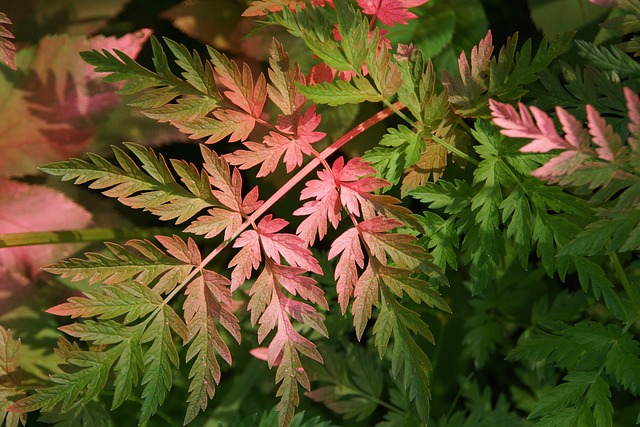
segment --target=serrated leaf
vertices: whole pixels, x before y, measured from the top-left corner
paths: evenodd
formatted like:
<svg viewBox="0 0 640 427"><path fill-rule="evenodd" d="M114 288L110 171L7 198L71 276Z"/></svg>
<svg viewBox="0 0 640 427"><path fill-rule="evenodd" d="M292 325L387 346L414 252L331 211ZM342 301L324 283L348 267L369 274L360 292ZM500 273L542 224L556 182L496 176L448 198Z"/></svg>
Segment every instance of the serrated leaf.
<svg viewBox="0 0 640 427"><path fill-rule="evenodd" d="M15 56L15 46L9 39L14 38L13 34L4 27L4 25L0 25L0 62L1 62L15 70L16 69ZM0 24L12 24L11 20L4 13L0 12Z"/></svg>
<svg viewBox="0 0 640 427"><path fill-rule="evenodd" d="M332 83L322 83L310 86L298 86L299 91L307 98L315 103L326 104L332 106L337 106L347 104L358 104L366 101L371 102L380 102L382 98L378 91L372 86L366 78L362 77L355 77L349 82L342 80L338 80Z"/></svg>

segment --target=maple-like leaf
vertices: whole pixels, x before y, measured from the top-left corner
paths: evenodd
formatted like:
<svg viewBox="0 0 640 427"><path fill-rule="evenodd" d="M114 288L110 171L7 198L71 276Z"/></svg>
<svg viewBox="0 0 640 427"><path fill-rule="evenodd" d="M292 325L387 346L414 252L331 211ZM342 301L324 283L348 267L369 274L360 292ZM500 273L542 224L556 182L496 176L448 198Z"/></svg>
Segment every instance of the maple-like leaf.
<svg viewBox="0 0 640 427"><path fill-rule="evenodd" d="M250 141L243 143L248 150L237 150L232 153L225 155L225 159L232 165L238 165L240 169L246 169L262 164L256 176L262 177L274 172L282 156L288 173L303 162L303 154L310 155L313 151L311 144L319 141L327 134L315 131L320 122L321 117L315 113L315 107L311 106L300 119L299 123L294 124L291 118L283 117L278 124L278 132L273 131L260 143Z"/></svg>
<svg viewBox="0 0 640 427"><path fill-rule="evenodd" d="M429 0L357 0L359 6L361 7L364 14L370 15L387 25L392 26L396 23L403 24L407 24L407 21L417 18L417 15L408 11L409 8L416 7L425 4Z"/></svg>
<svg viewBox="0 0 640 427"><path fill-rule="evenodd" d="M14 38L13 34L9 31L2 25L0 25L0 62L1 62L15 70L16 69L15 56L15 46L9 39ZM0 24L12 24L11 20L4 13L0 12Z"/></svg>
<svg viewBox="0 0 640 427"><path fill-rule="evenodd" d="M230 261L229 267L235 267L232 276L232 290L240 286L244 280L250 277L252 269L257 269L262 261L261 247L267 257L279 264L282 256L291 266L301 268L322 275L322 271L318 263L306 247L304 241L295 235L286 233L278 233L289 223L282 219L275 219L270 215L266 215L258 224L256 230L244 231L234 243L234 247L243 249Z"/></svg>
<svg viewBox="0 0 640 427"><path fill-rule="evenodd" d="M351 213L357 216L363 215L366 219L372 216L375 209L370 202L370 193L376 190L389 186L388 182L382 179L373 177L376 173L375 169L368 163L356 158L349 160L345 166L344 162L344 158L340 157L334 163L332 169L336 182L340 189L340 199L343 206Z"/></svg>
<svg viewBox="0 0 640 427"><path fill-rule="evenodd" d="M0 124L0 147L3 153L0 163L0 176L18 176L35 172L36 166L49 162L68 158L83 152L91 141L99 124L103 121L107 112L117 106L120 101L114 91L119 86L99 81L102 75L94 73L91 66L82 61L77 52L89 49L118 49L135 58L150 34L150 30L143 30L120 38L97 36L89 39L65 36L48 36L42 39L35 48L20 51L17 56L18 72L26 77L18 79L6 78L12 74L0 74L0 102L3 106L4 118Z"/></svg>

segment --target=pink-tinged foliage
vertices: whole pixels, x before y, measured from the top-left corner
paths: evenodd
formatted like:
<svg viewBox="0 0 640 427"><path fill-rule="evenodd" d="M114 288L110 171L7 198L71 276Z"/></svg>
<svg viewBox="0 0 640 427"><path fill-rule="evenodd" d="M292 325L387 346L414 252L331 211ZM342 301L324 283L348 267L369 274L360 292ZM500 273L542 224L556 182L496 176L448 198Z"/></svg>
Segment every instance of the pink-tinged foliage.
<svg viewBox="0 0 640 427"><path fill-rule="evenodd" d="M2 25L0 25L0 61L11 68L15 70L16 69L15 56L15 47L13 43L9 40L14 38L13 34L9 31ZM4 13L0 12L0 24L12 24L11 20Z"/></svg>
<svg viewBox="0 0 640 427"><path fill-rule="evenodd" d="M187 227L184 231L202 235L208 238L214 237L224 231L224 238L228 239L235 234L235 230L242 224L243 215L249 215L264 203L258 198L258 189L256 186L242 199L242 179L239 171L235 168L231 171L225 160L214 152L201 145L202 154L204 159L204 168L208 175L211 184L213 188L212 193L222 206L209 209L206 215L200 216Z"/></svg>
<svg viewBox="0 0 640 427"><path fill-rule="evenodd" d="M532 142L523 147L520 151L527 152L547 152L554 149L566 149L571 147L568 141L559 136L556 130L553 122L546 113L535 107L528 108L519 102L519 108L520 114L510 105L490 100L490 108L492 112L493 120L496 125L502 128L501 133L512 138L521 138L532 139Z"/></svg>
<svg viewBox="0 0 640 427"><path fill-rule="evenodd" d="M242 65L242 70L225 55L210 48L211 61L214 66L217 82L227 89L222 92L228 103L228 108L216 109L213 114L217 121L204 117L194 122L185 121L173 123L182 131L191 134L191 139L209 135L208 143L214 143L231 134L230 141L242 141L246 140L260 118L267 99L267 88L265 76L261 73L256 80L250 68L246 63Z"/></svg>
<svg viewBox="0 0 640 427"><path fill-rule="evenodd" d="M551 118L544 112L534 107L529 107L519 104L520 115L511 105L489 100L494 123L502 129L500 133L515 138L533 139L530 143L521 148L521 152L546 152L556 149L563 151L531 174L550 183L572 183L571 175L579 170L603 168L612 163L624 162L628 153L621 138L592 105L586 105L587 120L586 127L578 120L561 107L556 107L556 113L562 127L563 135L559 135ZM640 115L637 108L640 103L639 96L628 88L624 88L630 122L629 126L630 134L628 141L632 150L638 150L638 135L640 128Z"/></svg>
<svg viewBox="0 0 640 427"><path fill-rule="evenodd" d="M331 259L342 253L335 269L335 276L339 302L343 315L346 311L356 283L358 279L358 268L364 268L364 254L361 246L358 229L351 228L334 240L329 251L328 258Z"/></svg>
<svg viewBox="0 0 640 427"><path fill-rule="evenodd" d="M102 82L103 74L93 72L93 68L81 59L78 52L88 50L110 50L117 49L132 57L136 56L150 35L150 30L142 30L119 38L98 36L88 39L80 37L56 36L47 36L40 41L33 54L33 59L27 64L18 64L19 71L25 74L18 88L0 76L0 102L3 106L3 119L0 123L0 148L4 154L0 158L0 176L19 176L35 172L36 167L45 163L76 156L83 152L92 139L99 124L110 110L119 105L120 99L114 92L118 85Z"/></svg>
<svg viewBox="0 0 640 427"><path fill-rule="evenodd" d="M362 207L362 214L367 218L373 216L376 208L372 202L377 197L369 193L390 185L386 180L372 177L376 172L367 162L363 162L359 158L351 159L345 166L343 156L334 161L331 171L325 170L318 172L318 179L308 181L300 196L300 200L313 199L295 211L293 215L308 215L298 228L296 233L307 243L312 245L317 237L321 240L326 234L328 221L336 229L341 217L342 207L346 207L347 211L353 215L360 216Z"/></svg>
<svg viewBox="0 0 640 427"><path fill-rule="evenodd" d="M337 183L340 188L340 199L343 206L353 215L360 216L362 211L362 216L368 218L372 216L375 209L370 202L372 195L370 194L376 190L389 186L389 182L383 179L372 177L376 172L374 168L368 163L362 161L358 158L352 159L343 167L343 158L339 158L334 164L333 170Z"/></svg>
<svg viewBox="0 0 640 427"><path fill-rule="evenodd" d="M407 24L407 21L417 18L417 15L407 10L410 8L420 6L426 3L429 0L357 0L364 14L370 15L387 25L392 26L396 23L403 24Z"/></svg>
<svg viewBox="0 0 640 427"><path fill-rule="evenodd" d="M259 267L262 260L262 249L266 257L279 264L282 258L292 266L320 274L323 273L318 263L306 247L302 239L295 235L278 232L289 223L281 219L273 219L271 215L267 215L259 223L256 230L248 230L243 232L235 242L233 246L242 250L231 260L229 266L234 268L232 275L232 290L238 287L251 276L251 271Z"/></svg>
<svg viewBox="0 0 640 427"><path fill-rule="evenodd" d="M237 150L230 154L224 156L231 165L237 165L241 169L248 169L257 165L262 164L256 177L262 177L274 172L282 156L288 173L297 166L301 166L303 159L303 154L310 155L313 151L312 144L323 139L326 133L314 131L322 118L315 113L315 108L311 107L305 113L298 124L294 126L292 122L285 118L277 125L278 131L272 131L264 139L262 143L248 141L243 144L249 150Z"/></svg>
<svg viewBox="0 0 640 427"><path fill-rule="evenodd" d="M470 64L465 52L461 53L458 60L459 76L459 80L445 70L443 81L449 91L452 104L460 106L464 106L479 96L487 90L485 79L488 72L492 54L494 49L492 37L492 32L489 30L486 35L477 45L472 48L470 55Z"/></svg>
<svg viewBox="0 0 640 427"><path fill-rule="evenodd" d="M76 229L88 226L91 221L91 214L61 193L54 189L38 185L30 185L0 178L0 234ZM0 248L0 312L4 312L11 299L19 298L18 288L25 289L32 279L40 274L42 266L58 260L71 254L78 246L71 244L59 244L9 248Z"/></svg>
<svg viewBox="0 0 640 427"><path fill-rule="evenodd" d="M635 92L629 88L625 87L624 92L628 114L630 119L629 128L630 135L628 141L631 148L634 152L639 153L640 151L640 96Z"/></svg>
<svg viewBox="0 0 640 427"><path fill-rule="evenodd" d="M615 5L616 1L617 0L589 0L590 2L591 3L598 6L606 7L610 7Z"/></svg>

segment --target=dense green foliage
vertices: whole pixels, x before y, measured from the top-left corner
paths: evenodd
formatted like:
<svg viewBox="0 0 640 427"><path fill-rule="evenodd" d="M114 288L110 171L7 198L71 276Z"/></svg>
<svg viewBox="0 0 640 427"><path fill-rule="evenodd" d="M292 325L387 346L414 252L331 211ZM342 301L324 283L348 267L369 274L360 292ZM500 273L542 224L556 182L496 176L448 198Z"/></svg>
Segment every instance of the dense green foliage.
<svg viewBox="0 0 640 427"><path fill-rule="evenodd" d="M142 210L157 218L140 225L173 223L151 237L143 233L123 243L108 243L44 267L52 275L38 278L41 296L0 316L0 410L8 427L29 421L62 425L133 425L131 410L139 411L138 423L148 426L184 423L195 425L388 426L625 426L640 422L640 136L640 51L638 41L640 0L606 2L529 0L526 23L518 6L479 0L267 0L246 3L246 22L258 20L251 36L262 42L262 60L242 64L221 46L194 49L166 37L151 36L147 60L118 51L94 49L80 55L138 111L159 123L169 124L199 144L148 147L144 140L114 144L110 150L42 165L39 171L97 190L129 208ZM64 333L52 354L54 326ZM225 11L235 11L241 1L224 1ZM38 335L24 325L29 315L34 326ZM558 7L571 19L558 21ZM45 362L33 363L34 354L43 354ZM57 290L71 289L64 302ZM522 23L520 34L508 22Z"/></svg>

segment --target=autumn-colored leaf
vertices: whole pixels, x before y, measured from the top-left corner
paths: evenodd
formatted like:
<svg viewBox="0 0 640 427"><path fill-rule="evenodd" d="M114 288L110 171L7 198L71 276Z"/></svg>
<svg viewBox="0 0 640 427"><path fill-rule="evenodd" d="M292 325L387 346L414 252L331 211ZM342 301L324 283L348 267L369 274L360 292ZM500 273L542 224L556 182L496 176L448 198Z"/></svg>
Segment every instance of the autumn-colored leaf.
<svg viewBox="0 0 640 427"><path fill-rule="evenodd" d="M15 70L16 69L15 56L15 47L9 39L14 38L13 34L9 31L2 25L0 25L0 62L1 62ZM0 12L0 24L12 24L11 20L4 13Z"/></svg>
<svg viewBox="0 0 640 427"><path fill-rule="evenodd" d="M312 144L321 140L327 134L315 131L320 121L321 117L315 113L315 109L312 105L301 118L299 123L293 124L291 118L284 117L277 126L279 132L271 131L262 143L248 141L243 144L249 150L237 150L230 154L224 156L231 165L238 165L242 170L261 164L257 177L262 177L274 172L282 156L288 173L297 166L301 166L303 159L303 154L309 155L313 152Z"/></svg>
<svg viewBox="0 0 640 427"><path fill-rule="evenodd" d="M408 11L409 8L416 7L425 4L429 0L358 0L358 4L362 9L363 13L370 15L387 25L392 26L396 23L403 24L407 24L407 21L417 18L417 15Z"/></svg>
<svg viewBox="0 0 640 427"><path fill-rule="evenodd" d="M36 48L19 51L16 60L18 71L26 75L17 86L0 73L0 102L3 106L4 117L0 125L0 147L4 153L0 161L0 176L19 176L35 172L36 166L49 162L68 158L83 152L93 137L98 126L108 111L119 104L119 98L114 92L116 85L100 82L101 75L94 72L91 66L82 61L78 52L90 49L117 49L135 57L150 34L150 30L143 30L120 38L97 36L89 39L65 36L47 36L40 41Z"/></svg>
<svg viewBox="0 0 640 427"><path fill-rule="evenodd" d="M335 277L339 303L343 314L345 313L356 284L358 280L358 268L364 268L364 254L361 246L358 229L351 228L334 240L329 251L328 258L331 259L340 254L342 254L335 268Z"/></svg>

